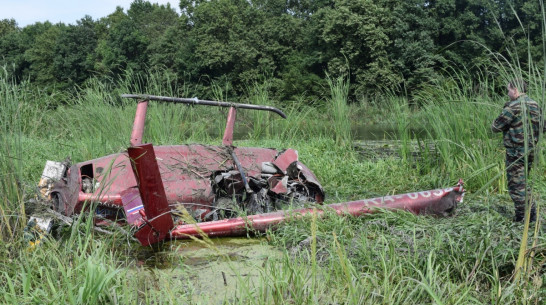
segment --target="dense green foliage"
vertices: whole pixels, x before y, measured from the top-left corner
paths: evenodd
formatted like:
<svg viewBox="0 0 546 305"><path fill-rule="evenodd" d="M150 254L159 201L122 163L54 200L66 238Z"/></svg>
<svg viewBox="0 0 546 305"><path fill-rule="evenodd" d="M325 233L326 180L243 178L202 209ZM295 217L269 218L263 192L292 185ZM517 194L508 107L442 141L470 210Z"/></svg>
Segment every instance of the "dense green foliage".
<svg viewBox="0 0 546 305"><path fill-rule="evenodd" d="M74 25L38 23L20 28L14 19L0 20L0 66L6 66L18 81L28 80L51 91L55 88L70 88L74 85L82 85L92 77L116 77L128 69L137 73L159 68L178 75L181 82L202 86L198 96L210 98L212 83L228 84L233 95L241 95L256 81L270 80L276 100L293 100L303 95L311 98L321 96L327 92L326 75L338 76L349 74L352 87L350 97L372 95L385 88L394 89L397 93L412 96L425 84L444 74L446 63L476 71L490 52L517 55L524 67L529 63L542 62L542 11L539 1L529 0L419 0L397 1L344 0L332 1L238 0L180 1L180 16L173 8L140 0L135 0L127 11L120 8L108 16L95 20L86 15Z"/></svg>

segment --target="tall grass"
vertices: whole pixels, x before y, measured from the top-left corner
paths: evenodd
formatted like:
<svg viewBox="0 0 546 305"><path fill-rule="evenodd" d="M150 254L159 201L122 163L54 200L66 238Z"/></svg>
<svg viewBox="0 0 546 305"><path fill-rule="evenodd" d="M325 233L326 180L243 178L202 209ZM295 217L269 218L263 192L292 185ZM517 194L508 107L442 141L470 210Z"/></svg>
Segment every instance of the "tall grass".
<svg viewBox="0 0 546 305"><path fill-rule="evenodd" d="M384 101L384 102L394 118L396 134L394 138L400 141L400 147L399 145L400 155L404 163L410 164L409 159L411 156L412 136L410 128L412 124L411 119L411 112L408 101L406 98L391 95L389 99Z"/></svg>
<svg viewBox="0 0 546 305"><path fill-rule="evenodd" d="M262 111L257 111L252 114L253 119L253 123L251 128L250 137L256 140L264 137L268 139L271 135L272 124L276 120L272 120L271 116L275 115L268 112ZM250 88L248 93L250 102L252 104L267 106L271 106L272 102L270 98L269 93L271 86L267 81L261 84L255 83L252 88ZM276 116L275 119L279 119Z"/></svg>
<svg viewBox="0 0 546 305"><path fill-rule="evenodd" d="M138 298L130 291L133 281L127 280L126 271L119 267L122 262L114 254L112 241L109 237L102 239L97 238L93 233L93 219L80 217L66 234L66 240L46 240L31 251L25 250L19 251L18 255L0 260L1 271L0 278L0 303L5 304L54 304L117 304L135 302Z"/></svg>
<svg viewBox="0 0 546 305"><path fill-rule="evenodd" d="M20 173L20 163L21 151L18 142L21 131L21 126L17 122L16 116L19 114L14 96L16 91L6 79L6 72L0 74L2 82L2 86L0 90L2 94L0 101L3 111L0 112L0 126L1 130L0 137L1 142L4 143L0 149L0 172L2 173L0 177L0 194L3 194L0 198L0 215L2 216L0 228L0 234L3 240L13 236L16 230L20 230L22 226L15 217L21 215L24 219L24 210L17 209L16 204L20 202L23 194L17 183Z"/></svg>
<svg viewBox="0 0 546 305"><path fill-rule="evenodd" d="M327 75L327 82L330 88L330 98L327 100L328 104L327 111L331 114L332 118L330 125L335 135L336 144L344 146L352 146L351 124L349 117L348 97L349 91L349 79L345 76L340 76L337 78L333 78Z"/></svg>
<svg viewBox="0 0 546 305"><path fill-rule="evenodd" d="M495 177L503 165L503 159L501 155L502 147L499 140L492 139L493 135L490 130L490 126L498 109L497 96L490 97L477 94L473 90L474 84L465 72L454 72L450 78L436 80L424 89L415 99L422 105L421 115L424 122L423 126L435 144L435 150L439 158L439 162L433 165L441 167L442 172L447 173L453 181L456 177L452 174L463 170L463 177L469 188L479 188ZM495 92L495 86L486 81L481 84L484 91Z"/></svg>
<svg viewBox="0 0 546 305"><path fill-rule="evenodd" d="M242 302L252 304L282 304L282 300L299 304L331 303L358 304L515 304L534 303L544 296L540 291L540 281L517 285L507 280L514 266L514 257L517 252L519 229L515 227L501 215L484 210L478 211L479 203L463 209L456 220L439 220L425 219L406 213L388 213L365 218L345 218L340 220L337 216L331 215L318 223L308 218L306 222L292 222L271 237L273 244L286 249L283 257L266 263L261 286L252 293L243 297ZM313 256L318 262L313 268ZM507 235L514 239L507 240Z"/></svg>
<svg viewBox="0 0 546 305"><path fill-rule="evenodd" d="M0 240L8 241L20 235L21 230L26 224L24 205L21 204L25 195L25 170L24 163L28 159L23 144L31 136L36 136L41 134L40 126L44 123L49 101L48 96L38 90L31 88L27 82L16 84L6 71L0 69L0 188Z"/></svg>

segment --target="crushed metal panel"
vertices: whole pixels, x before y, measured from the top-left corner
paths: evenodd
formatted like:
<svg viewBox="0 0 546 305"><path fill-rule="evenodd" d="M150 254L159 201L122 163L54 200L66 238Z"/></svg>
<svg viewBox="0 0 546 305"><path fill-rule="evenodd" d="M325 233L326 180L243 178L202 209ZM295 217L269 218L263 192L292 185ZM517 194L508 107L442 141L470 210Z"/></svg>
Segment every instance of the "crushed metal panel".
<svg viewBox="0 0 546 305"><path fill-rule="evenodd" d="M54 184L51 190L51 203L54 210L66 216L70 216L81 211L83 203L78 202L78 197L81 186L80 184L79 169L77 165L71 165L67 171L66 177L66 181L63 179Z"/></svg>
<svg viewBox="0 0 546 305"><path fill-rule="evenodd" d="M298 161L298 153L296 150L292 149L286 149L285 151L279 154L273 162L274 166L275 165L281 170L285 173L290 165L294 162Z"/></svg>
<svg viewBox="0 0 546 305"><path fill-rule="evenodd" d="M306 166L302 163L298 161L296 164L297 168L299 171L299 175L302 175L304 180L307 184L312 186L316 188L316 194L314 199L317 203L321 203L324 201L325 197L325 193L322 186L318 181L318 180L312 171Z"/></svg>
<svg viewBox="0 0 546 305"><path fill-rule="evenodd" d="M288 176L285 176L280 179L277 177L271 177L268 181L270 186L270 190L275 193L278 194L287 194L289 190L288 189Z"/></svg>

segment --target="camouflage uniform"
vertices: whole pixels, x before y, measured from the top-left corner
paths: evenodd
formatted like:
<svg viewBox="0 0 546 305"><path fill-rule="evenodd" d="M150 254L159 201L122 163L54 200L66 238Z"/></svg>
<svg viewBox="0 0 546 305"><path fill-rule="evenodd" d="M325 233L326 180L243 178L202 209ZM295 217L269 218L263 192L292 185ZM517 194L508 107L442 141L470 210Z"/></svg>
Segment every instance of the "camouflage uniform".
<svg viewBox="0 0 546 305"><path fill-rule="evenodd" d="M527 141L528 152L527 159L527 175L534 160L534 149L538 140L540 128L541 110L538 104L526 95L522 93L516 100L507 102L504 107L501 113L494 121L491 127L494 132L503 132L503 140L506 151L506 167L509 193L515 205L515 221L522 221L525 211L525 197L532 201L531 218L535 219L535 208L534 203L531 198L531 194L529 186L526 187L525 150L525 142ZM527 117L522 115L524 109L527 113ZM526 133L524 128L528 128ZM525 137L527 133L527 140Z"/></svg>

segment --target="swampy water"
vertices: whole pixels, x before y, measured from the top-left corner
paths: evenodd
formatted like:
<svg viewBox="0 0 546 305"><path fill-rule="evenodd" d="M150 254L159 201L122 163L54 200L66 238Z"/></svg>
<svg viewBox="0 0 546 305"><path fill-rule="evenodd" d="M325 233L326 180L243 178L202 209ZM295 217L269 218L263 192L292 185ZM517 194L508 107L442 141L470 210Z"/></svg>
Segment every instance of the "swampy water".
<svg viewBox="0 0 546 305"><path fill-rule="evenodd" d="M405 132L409 137L414 139L418 138L422 139L427 137L427 133L426 130L417 128L410 128L402 131L398 129L398 127L385 124L374 124L372 125L353 125L351 132L353 135L355 141L372 140L399 140L401 137L401 132Z"/></svg>
<svg viewBox="0 0 546 305"><path fill-rule="evenodd" d="M280 258L283 254L280 250L268 244L266 238L217 238L206 241L171 241L165 249L160 251L154 251L150 248L142 247L138 254L138 266L139 272L148 272L152 274L159 270L168 273L170 278L179 281L191 294L191 299L206 304L222 304L223 300L228 300L235 297L234 293L243 285L251 289L260 286L262 278L260 273L267 260Z"/></svg>

